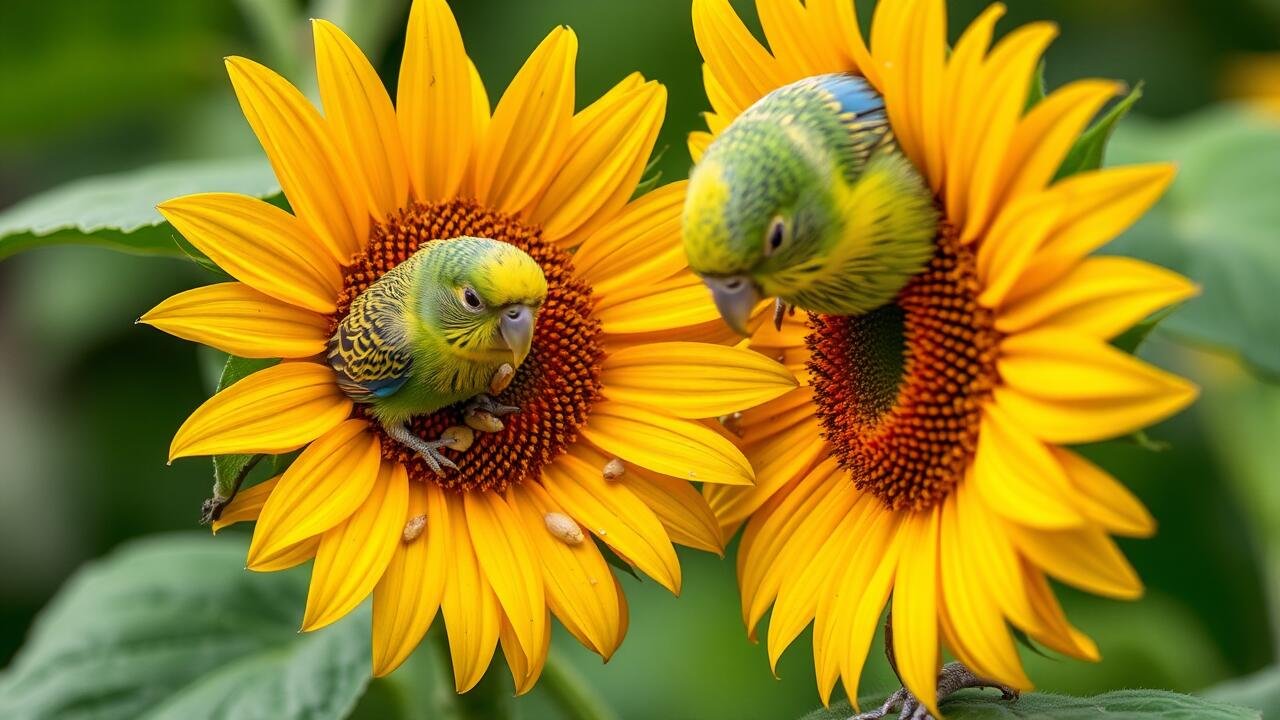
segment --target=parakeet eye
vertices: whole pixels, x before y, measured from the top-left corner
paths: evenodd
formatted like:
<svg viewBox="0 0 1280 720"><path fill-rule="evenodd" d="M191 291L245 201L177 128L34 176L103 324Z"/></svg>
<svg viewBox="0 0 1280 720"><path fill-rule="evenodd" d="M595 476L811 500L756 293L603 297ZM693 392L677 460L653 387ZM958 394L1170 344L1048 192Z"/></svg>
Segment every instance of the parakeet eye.
<svg viewBox="0 0 1280 720"><path fill-rule="evenodd" d="M784 244L787 237L787 225L785 219L780 216L774 218L770 224L766 237L764 251L764 256L769 257Z"/></svg>
<svg viewBox="0 0 1280 720"><path fill-rule="evenodd" d="M484 305L478 294L470 287L464 289L462 294L464 302L469 309L476 310L482 309Z"/></svg>

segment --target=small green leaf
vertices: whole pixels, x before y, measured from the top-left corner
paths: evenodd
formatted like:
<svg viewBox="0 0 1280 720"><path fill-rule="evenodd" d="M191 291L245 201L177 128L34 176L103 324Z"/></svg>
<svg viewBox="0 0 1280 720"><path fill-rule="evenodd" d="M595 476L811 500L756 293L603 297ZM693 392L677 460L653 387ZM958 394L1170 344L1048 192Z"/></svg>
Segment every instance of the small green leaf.
<svg viewBox="0 0 1280 720"><path fill-rule="evenodd" d="M1081 698L1041 693L1028 694L1015 701L1004 701L989 691L963 691L943 701L940 708L948 720L1094 720L1101 718L1112 720L1261 720L1262 714L1256 710L1196 697L1157 690L1123 690L1086 698ZM846 701L804 716L802 720L846 720L854 713ZM883 696L859 698L862 710L877 708L883 700Z"/></svg>
<svg viewBox="0 0 1280 720"><path fill-rule="evenodd" d="M39 617L26 644L0 679L0 717L30 720L180 720L309 718L321 720L347 717L366 687L370 674L369 616L365 609L332 626L313 633L298 633L308 582L306 571L259 574L244 571L244 544L204 536L170 535L133 542L77 572Z"/></svg>
<svg viewBox="0 0 1280 720"><path fill-rule="evenodd" d="M1239 704L1259 709L1264 717L1280 717L1280 666L1273 665L1246 677L1230 680L1203 692L1205 697L1218 701Z"/></svg>
<svg viewBox="0 0 1280 720"><path fill-rule="evenodd" d="M1118 102L1096 123L1079 138L1058 170L1057 179L1083 172L1100 168L1103 163L1108 144L1118 124L1129 112L1142 96L1142 83L1138 83L1129 94Z"/></svg>
<svg viewBox="0 0 1280 720"><path fill-rule="evenodd" d="M266 455L238 455L219 455L212 458L214 473L212 496L204 501L201 512L201 524L207 524L219 518L223 509L233 499L248 475ZM218 383L217 393L254 372L276 364L277 360L249 359L229 355Z"/></svg>
<svg viewBox="0 0 1280 720"><path fill-rule="evenodd" d="M280 191L266 160L255 158L182 162L154 166L118 174L81 179L23 201L0 213L0 260L27 249L58 244L90 244L133 253L184 257L188 254L174 240L174 231L154 209L158 203L185 194L216 191L238 192L258 197L274 196Z"/></svg>
<svg viewBox="0 0 1280 720"><path fill-rule="evenodd" d="M642 172L641 179L632 195L632 199L643 196L657 187L662 177L662 172L656 168L670 146L662 146L652 157Z"/></svg>

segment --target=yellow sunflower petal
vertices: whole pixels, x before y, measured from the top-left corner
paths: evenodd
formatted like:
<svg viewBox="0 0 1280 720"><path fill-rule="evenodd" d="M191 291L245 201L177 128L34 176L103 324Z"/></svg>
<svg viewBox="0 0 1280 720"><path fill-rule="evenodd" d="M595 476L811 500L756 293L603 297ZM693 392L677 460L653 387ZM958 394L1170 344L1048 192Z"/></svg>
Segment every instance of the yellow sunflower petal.
<svg viewBox="0 0 1280 720"><path fill-rule="evenodd" d="M336 386L331 368L313 363L287 362L258 371L213 396L193 412L178 430L170 446L169 459L198 455L235 454L277 454L294 451L335 427L350 415L352 403Z"/></svg>
<svg viewBox="0 0 1280 720"><path fill-rule="evenodd" d="M1060 327L1101 339L1111 339L1157 310L1194 296L1198 288L1181 275L1142 261L1120 257L1095 257L1085 259L1076 268L1048 288L1000 311L996 321L997 330L1010 334L1047 326Z"/></svg>
<svg viewBox="0 0 1280 720"><path fill-rule="evenodd" d="M681 211L688 181L679 181L654 190L629 203L609 222L590 234L574 254L574 264L579 276L590 285L597 296L606 296L613 290L634 287L637 283L649 284L668 279L686 268L687 264L681 240Z"/></svg>
<svg viewBox="0 0 1280 720"><path fill-rule="evenodd" d="M999 307L1040 245L1054 228L1065 208L1065 199L1052 189L1040 193L1025 195L1009 204L999 215L978 249L977 258L977 272L983 289L977 300L986 307Z"/></svg>
<svg viewBox="0 0 1280 720"><path fill-rule="evenodd" d="M574 104L574 66L577 50L577 37L568 27L560 26L553 30L531 55L512 81L496 106L480 155L476 176L477 198L496 209L511 212L520 211L545 188L560 166L568 145Z"/></svg>
<svg viewBox="0 0 1280 720"><path fill-rule="evenodd" d="M532 545L517 514L499 494L492 492L469 492L463 494L466 521L480 567L498 599L505 618L509 623L526 657L533 658L545 644L549 629L545 621L546 611L543 580Z"/></svg>
<svg viewBox="0 0 1280 720"><path fill-rule="evenodd" d="M157 209L189 242L229 274L249 286L280 301L320 313L333 313L342 282L337 263L302 222L287 212L256 198L228 193L206 193L179 197L160 204Z"/></svg>
<svg viewBox="0 0 1280 720"><path fill-rule="evenodd" d="M818 547L820 539L832 530L853 505L856 495L853 485L845 480L835 460L828 460L816 468L791 491L775 512L762 520L739 572L739 581L743 615L749 634L754 634L756 625L776 596L785 572L798 563L806 561ZM748 525L759 522L753 518Z"/></svg>
<svg viewBox="0 0 1280 720"><path fill-rule="evenodd" d="M279 481L280 476L276 476L237 492L235 496L223 509L219 517L211 523L211 531L215 534L224 528L240 522L256 520L267 498Z"/></svg>
<svg viewBox="0 0 1280 720"><path fill-rule="evenodd" d="M322 534L311 579L302 628L307 632L323 627L341 618L353 609L371 593L384 574L400 542L408 505L409 480L404 466L398 462L383 462L367 497L347 519Z"/></svg>
<svg viewBox="0 0 1280 720"><path fill-rule="evenodd" d="M373 675L379 678L397 669L417 646L432 623L441 602L448 566L453 561L449 549L449 525L451 521L443 491L435 484L410 482L407 509L403 521L422 516L426 518L425 532L412 542L398 542L384 573L374 590L373 611Z"/></svg>
<svg viewBox="0 0 1280 720"><path fill-rule="evenodd" d="M479 137L474 116L476 86L456 21L445 0L415 0L411 8L399 76L396 103L396 114L404 147L408 173L414 193L419 200L436 201L454 197L467 169ZM485 100L484 115L487 122L489 108Z"/></svg>
<svg viewBox="0 0 1280 720"><path fill-rule="evenodd" d="M713 138L711 132L700 131L696 131L689 134L687 143L690 155L694 163L699 162Z"/></svg>
<svg viewBox="0 0 1280 720"><path fill-rule="evenodd" d="M948 643L957 658L976 673L1021 690L1029 689L1032 685L1025 673L996 597L1000 593L1022 588L991 587L985 584L984 574L977 566L987 561L974 553L974 549L964 545L961 524L991 522L995 518L967 515L961 511L954 492L942 504L939 544L941 588L940 602Z"/></svg>
<svg viewBox="0 0 1280 720"><path fill-rule="evenodd" d="M322 118L299 91L272 70L244 58L232 57L226 61L232 83L246 118L260 141L294 213L307 224L339 262L345 263L367 238L370 214L365 193L352 179L349 161L331 138Z"/></svg>
<svg viewBox="0 0 1280 720"><path fill-rule="evenodd" d="M544 486L549 496L566 510L567 514L624 558L675 594L679 593L681 578L680 565L670 540L657 517L638 497L623 485L605 482L599 469L569 453L563 456L544 469Z"/></svg>
<svg viewBox="0 0 1280 720"><path fill-rule="evenodd" d="M1061 463L1074 490L1076 505L1088 518L1112 533L1133 537L1150 537L1155 533L1156 523L1141 501L1107 472L1075 452L1060 448L1053 448L1055 458Z"/></svg>
<svg viewBox="0 0 1280 720"><path fill-rule="evenodd" d="M939 550L938 546L940 506L929 511L910 513L903 521L901 554L894 583L893 604L893 648L899 674L904 684L936 718L942 715L937 709L938 639L937 612Z"/></svg>
<svg viewBox="0 0 1280 720"><path fill-rule="evenodd" d="M1141 581L1122 553L1104 530L1095 526L1053 531L1039 530L1008 523L1008 530L1019 551L1031 562L1059 580L1092 593L1119 599L1136 599L1142 595L1143 589Z"/></svg>
<svg viewBox="0 0 1280 720"><path fill-rule="evenodd" d="M621 402L604 401L597 404L581 430L586 439L606 452L659 473L691 481L745 485L752 484L754 474L747 460L732 443L706 426Z"/></svg>
<svg viewBox="0 0 1280 720"><path fill-rule="evenodd" d="M944 145L946 152L945 206L951 223L962 225L966 215L966 194L975 159L976 146L975 135L984 131L978 121L986 87L983 61L992 39L995 24L1006 12L1002 3L992 3L963 32L948 61L944 84L943 111L948 123L944 130Z"/></svg>
<svg viewBox="0 0 1280 720"><path fill-rule="evenodd" d="M994 390L995 403L1019 425L1045 441L1055 443L1082 443L1117 437L1149 425L1181 410L1198 395L1195 387L1183 379L1163 371L1102 342L1085 336L1049 330L1014 335L1002 342L1003 355L996 365L1005 385Z"/></svg>
<svg viewBox="0 0 1280 720"><path fill-rule="evenodd" d="M743 521L786 484L807 474L819 458L830 454L830 449L820 435L820 427L810 411L806 421L746 449L746 453L756 472L755 486L704 485L703 492L723 527L731 526Z"/></svg>
<svg viewBox="0 0 1280 720"><path fill-rule="evenodd" d="M518 638L517 633L510 620L504 616L501 621L499 632L500 643L503 653L513 677L516 696L524 695L532 689L540 676L548 655L550 636L549 632L542 633L542 643L532 654L526 653ZM549 612L544 606L542 624L547 627L550 623Z"/></svg>
<svg viewBox="0 0 1280 720"><path fill-rule="evenodd" d="M276 572L290 569L311 560L316 556L321 539L317 536L312 536L283 547L278 550L257 559L256 563L246 569L256 572Z"/></svg>
<svg viewBox="0 0 1280 720"><path fill-rule="evenodd" d="M652 472L640 467L629 467L621 482L656 514L673 542L723 556L725 539L721 536L719 523L707 502L694 486L683 480Z"/></svg>
<svg viewBox="0 0 1280 720"><path fill-rule="evenodd" d="M254 358L299 358L313 356L323 351L328 338L329 319L314 312L279 302L242 283L226 282L197 288L179 293L165 300L140 318L139 322L150 325L177 337L206 345L236 356Z"/></svg>
<svg viewBox="0 0 1280 720"><path fill-rule="evenodd" d="M962 239L968 241L979 237L986 229L997 207L996 193L1003 185L1002 164L1025 106L1032 76L1041 57L1051 41L1057 36L1057 27L1049 23L1032 23L1016 29L997 44L986 61L985 91L976 107L978 114L975 120L976 135L967 139L973 143L971 173L965 176L968 193Z"/></svg>
<svg viewBox="0 0 1280 720"><path fill-rule="evenodd" d="M263 507L250 546L247 565L252 569L260 558L268 556L287 546L335 527L351 516L370 494L378 475L381 462L379 440L368 429L368 424L362 420L349 420L330 431L307 447L283 475Z"/></svg>
<svg viewBox="0 0 1280 720"><path fill-rule="evenodd" d="M556 616L584 645L609 660L619 641L619 603L616 586L610 581L611 571L594 543L587 542L571 545L552 535L546 528L545 515L553 512L568 514L562 506L554 501L539 484L525 483L511 490L511 503L519 512L542 569L548 604Z"/></svg>
<svg viewBox="0 0 1280 720"><path fill-rule="evenodd" d="M696 276L689 274L646 286L634 286L609 293L598 300L595 315L600 320L605 333L622 335L661 331L673 328L711 322L719 318L709 291Z"/></svg>
<svg viewBox="0 0 1280 720"><path fill-rule="evenodd" d="M943 163L940 108L945 67L946 35L946 9L944 0L909 0L899 3L878 4L872 27L872 48L882 82L886 107L895 135L903 150L923 172L933 188L940 185L944 169Z"/></svg>
<svg viewBox="0 0 1280 720"><path fill-rule="evenodd" d="M477 684L490 664L498 640L501 611L498 600L481 567L471 540L462 498L453 493L443 493L448 506L449 556L447 560L448 570L440 605L446 624L457 693L466 692Z"/></svg>
<svg viewBox="0 0 1280 720"><path fill-rule="evenodd" d="M657 82L647 82L629 91L607 94L575 116L564 160L545 192L529 210L528 217L543 228L544 238L554 243L588 224L596 217L611 218L626 204L641 179L665 112L666 88Z"/></svg>
<svg viewBox="0 0 1280 720"><path fill-rule="evenodd" d="M359 170L368 195L367 201L379 220L404 206L408 193L408 174L395 111L380 78L361 50L341 29L326 20L313 20L318 85L327 121L332 129L333 136Z"/></svg>
<svg viewBox="0 0 1280 720"><path fill-rule="evenodd" d="M719 417L768 402L798 386L794 376L781 365L754 351L703 343L673 342L634 346L613 352L603 363L601 377L604 397L621 402L665 410L678 417L687 418Z"/></svg>
<svg viewBox="0 0 1280 720"><path fill-rule="evenodd" d="M1074 175L1054 184L1054 191L1067 198L1067 205L1056 229L1042 245L1009 293L1011 301L1037 293L1074 268L1079 260L1116 237L1134 223L1154 205L1173 180L1175 169L1168 163L1103 169Z"/></svg>
<svg viewBox="0 0 1280 720"><path fill-rule="evenodd" d="M838 676L842 676L847 693L856 707L858 682L873 637L894 584L901 560L904 534L901 515L872 506L863 534L858 537L857 552L852 555L840 581L819 597L814 626L814 659L819 691L824 703L828 702Z"/></svg>
<svg viewBox="0 0 1280 720"><path fill-rule="evenodd" d="M1101 658L1097 646L1089 637L1070 625L1043 572L1023 558L1020 569L1024 579L1026 592L1037 615L1037 627L1023 627L1034 639L1055 651L1077 659L1096 662Z"/></svg>
<svg viewBox="0 0 1280 720"><path fill-rule="evenodd" d="M1001 522L996 521L994 512L987 507L970 476L954 490L961 517L967 519L959 524L959 534L964 548L975 557L984 559L975 568L986 587L1001 589L994 596L1000 604L1002 611L1014 624L1028 631L1041 627L1037 614L1024 587L1018 556ZM978 518L972 522L967 518Z"/></svg>
<svg viewBox="0 0 1280 720"><path fill-rule="evenodd" d="M829 570L833 561L830 557L836 547L848 548L846 543L837 541L839 531L851 529L861 530L873 510L871 496L835 491L819 499L790 536L781 538L781 546L760 575L760 564L745 563L739 575L744 591L747 582L754 582L753 607L747 610L747 625L753 630L767 605L776 601L769 623L767 640L770 665L776 676L778 659L816 611L818 590L815 576L809 575L810 596L807 603L783 603L784 595L794 596L795 588L812 565L826 565ZM752 549L752 554L758 557L767 551L762 533ZM848 485L847 479L838 473L825 481L830 484ZM781 506L774 516L787 511ZM847 562L847 553L839 562ZM782 611L792 613L788 618Z"/></svg>
<svg viewBox="0 0 1280 720"><path fill-rule="evenodd" d="M983 410L977 450L974 454L972 480L988 505L1011 521L1040 528L1064 528L1082 525L1085 521L1072 502L1072 492L1060 464L1056 462L1045 444L1018 426L998 407L989 405Z"/></svg>
<svg viewBox="0 0 1280 720"><path fill-rule="evenodd" d="M868 79L875 88L883 88L883 81L866 44L855 11L854 4L840 0L809 0L806 4L806 14L811 16L813 27L826 32L827 38L840 52L844 61L848 63L846 69L857 72Z"/></svg>
<svg viewBox="0 0 1280 720"><path fill-rule="evenodd" d="M1050 183L1070 150L1089 121L1107 101L1123 91L1123 86L1113 81L1097 80L1080 80L1066 85L1051 93L1032 108L1017 126L1004 161L1002 176L1009 180L1004 195L1006 203L1024 195L1040 191Z"/></svg>
<svg viewBox="0 0 1280 720"><path fill-rule="evenodd" d="M698 48L722 87L736 114L767 93L785 83L777 62L751 34L734 11L728 0L694 0L692 7L693 29Z"/></svg>

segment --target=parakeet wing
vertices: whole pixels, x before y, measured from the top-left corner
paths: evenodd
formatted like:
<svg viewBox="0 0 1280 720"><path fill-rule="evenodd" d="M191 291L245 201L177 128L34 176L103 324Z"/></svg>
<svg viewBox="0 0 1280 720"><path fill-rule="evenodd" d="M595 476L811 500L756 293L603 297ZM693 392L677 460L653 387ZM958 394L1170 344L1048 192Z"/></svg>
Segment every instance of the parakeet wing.
<svg viewBox="0 0 1280 720"><path fill-rule="evenodd" d="M370 287L353 301L348 315L339 325L327 348L327 360L338 376L337 383L347 395L359 403L393 395L410 377L413 361L405 318L406 308L410 306L411 275L396 268Z"/></svg>

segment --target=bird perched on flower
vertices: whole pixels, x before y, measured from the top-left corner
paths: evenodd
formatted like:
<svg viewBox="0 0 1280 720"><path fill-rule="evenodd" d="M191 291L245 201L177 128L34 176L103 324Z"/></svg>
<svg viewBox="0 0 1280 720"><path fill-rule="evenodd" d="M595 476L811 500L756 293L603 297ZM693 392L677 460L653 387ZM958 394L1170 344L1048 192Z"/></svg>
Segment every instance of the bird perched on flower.
<svg viewBox="0 0 1280 720"><path fill-rule="evenodd" d="M887 303L932 258L939 214L925 180L898 147L888 123L883 98L862 78L847 72L807 77L769 93L740 115L709 147L691 177L685 209L684 241L691 268L703 277L727 323L744 335L748 316L764 296L811 311L837 315L861 314Z"/></svg>
<svg viewBox="0 0 1280 720"><path fill-rule="evenodd" d="M498 404L484 393L501 367L508 362L516 369L530 352L537 312L547 295L547 282L539 265L525 252L509 244L490 239L465 237L430 242L357 296L327 345L326 359L337 374L339 387L355 402L365 404L389 436L416 451L437 474L443 466L457 469L454 463L439 452L450 440L426 441L408 430L409 419L470 398L475 408L499 417L517 408Z"/></svg>

